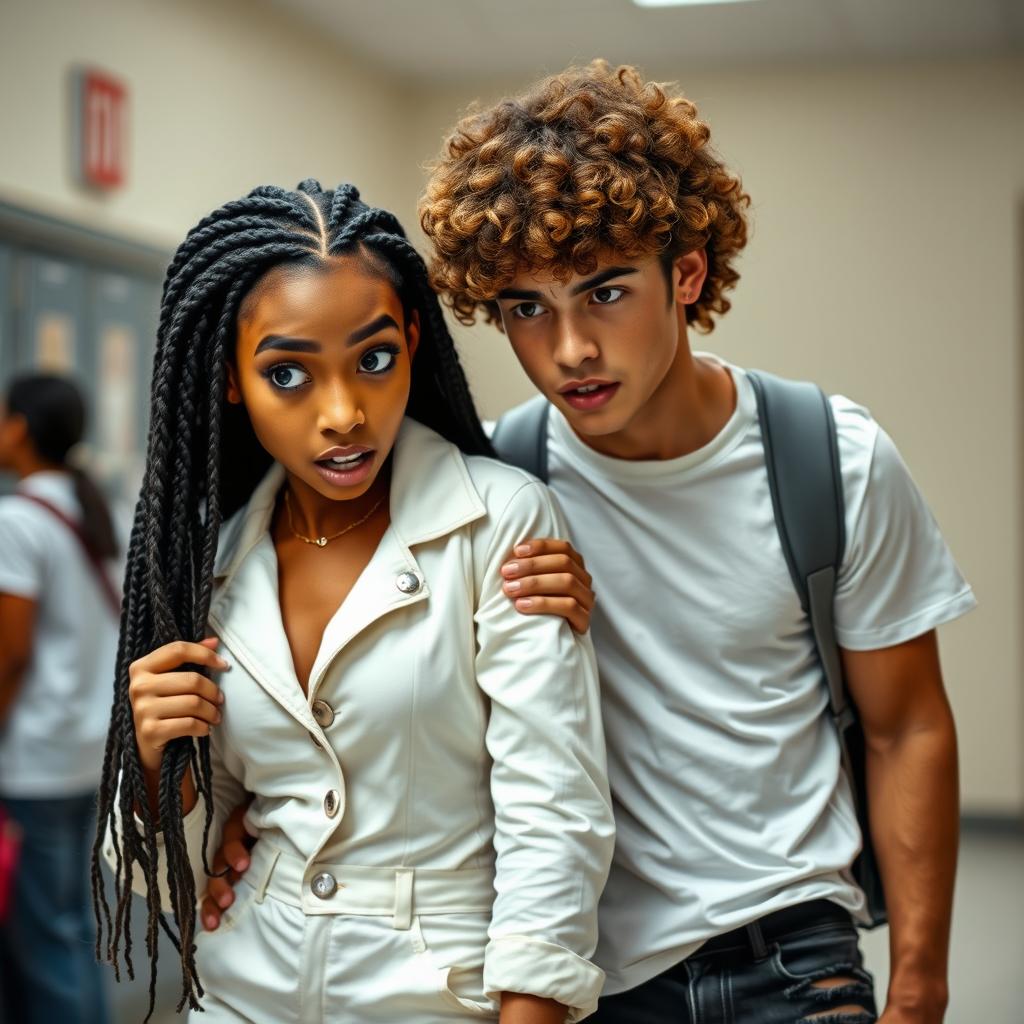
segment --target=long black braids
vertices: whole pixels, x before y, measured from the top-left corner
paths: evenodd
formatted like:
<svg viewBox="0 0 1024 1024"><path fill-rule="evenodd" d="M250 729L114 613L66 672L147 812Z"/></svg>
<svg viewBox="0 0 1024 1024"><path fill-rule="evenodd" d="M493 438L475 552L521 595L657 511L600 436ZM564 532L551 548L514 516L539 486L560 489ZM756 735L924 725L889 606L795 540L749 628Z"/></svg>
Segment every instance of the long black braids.
<svg viewBox="0 0 1024 1024"><path fill-rule="evenodd" d="M147 908L146 950L150 965L150 1016L155 1004L158 939L162 928L180 954L182 986L178 1009L198 1007L203 991L195 968L196 892L184 836L181 785L189 767L205 807L203 862L214 812L209 738L182 738L167 745L161 764L156 816L152 812L136 744L129 694L129 668L138 658L173 640L200 641L206 634L218 537L222 522L245 503L270 464L242 406L229 405L225 399L226 366L233 357L239 309L254 285L273 267L286 263L324 267L335 256L353 254L393 283L409 318L414 310L420 316L420 342L414 362L408 413L470 454L494 454L477 415L438 300L430 288L424 264L393 215L367 206L351 184L327 192L310 178L291 191L265 185L213 212L192 229L174 256L164 282L153 377L146 467L128 549L112 712L99 795L99 825L93 851L92 888L97 927L96 954L118 968L122 953L129 977L134 976L130 919L132 883L137 870L145 884ZM100 863L108 839L116 830L114 906L108 904ZM172 922L160 906L161 868L170 899Z"/></svg>

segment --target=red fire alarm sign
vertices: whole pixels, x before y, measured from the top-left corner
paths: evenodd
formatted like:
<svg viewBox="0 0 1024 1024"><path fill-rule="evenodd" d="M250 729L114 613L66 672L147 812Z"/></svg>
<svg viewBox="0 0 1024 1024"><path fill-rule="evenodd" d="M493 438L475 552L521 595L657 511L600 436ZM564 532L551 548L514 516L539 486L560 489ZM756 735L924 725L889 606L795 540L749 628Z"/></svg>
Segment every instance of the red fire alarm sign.
<svg viewBox="0 0 1024 1024"><path fill-rule="evenodd" d="M104 189L116 188L124 184L127 135L126 113L127 89L121 82L104 72L92 68L79 70L76 74L75 130L78 176L84 184Z"/></svg>

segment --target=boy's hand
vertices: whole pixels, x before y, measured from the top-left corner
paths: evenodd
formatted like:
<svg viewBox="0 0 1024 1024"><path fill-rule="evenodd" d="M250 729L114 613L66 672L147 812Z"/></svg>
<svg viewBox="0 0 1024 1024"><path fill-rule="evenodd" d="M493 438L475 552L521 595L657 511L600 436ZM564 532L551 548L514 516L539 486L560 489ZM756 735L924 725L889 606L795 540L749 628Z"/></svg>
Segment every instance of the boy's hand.
<svg viewBox="0 0 1024 1024"><path fill-rule="evenodd" d="M206 891L202 901L201 918L205 930L212 931L218 927L223 913L235 900L233 886L249 866L249 852L255 841L244 828L244 817L251 801L247 801L236 808L225 822L221 844L210 866L217 875L228 867L227 874L209 878Z"/></svg>
<svg viewBox="0 0 1024 1024"><path fill-rule="evenodd" d="M567 620L575 632L583 635L589 628L591 615L595 602L591 576L586 570L583 558L568 541L553 539L526 540L514 548L514 557L501 568L504 592L513 599L516 609L524 614L545 614L558 616Z"/></svg>

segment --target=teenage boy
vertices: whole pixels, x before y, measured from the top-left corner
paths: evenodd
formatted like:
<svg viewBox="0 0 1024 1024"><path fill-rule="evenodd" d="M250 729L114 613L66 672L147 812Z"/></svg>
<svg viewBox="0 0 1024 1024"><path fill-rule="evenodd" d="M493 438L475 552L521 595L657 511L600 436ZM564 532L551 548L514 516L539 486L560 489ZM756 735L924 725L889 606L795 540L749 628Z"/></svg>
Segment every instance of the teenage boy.
<svg viewBox="0 0 1024 1024"><path fill-rule="evenodd" d="M421 208L422 224L434 247L433 282L465 323L481 312L504 332L529 377L548 401L547 472L600 594L591 627L601 667L609 764L618 828L616 861L602 902L599 961L609 979L596 1020L603 1023L874 1021L875 1005L854 929L866 902L850 873L861 839L809 622L790 577L776 525L753 386L745 370L689 348L688 329L710 331L738 277L734 264L746 241L746 194L708 145L710 132L690 102L624 68L598 63L546 79L525 94L472 114L457 124L435 166ZM847 537L833 603L842 667L866 734L869 813L891 924L891 975L884 1024L941 1022L947 1000L947 956L958 827L957 741L939 664L935 628L967 612L975 602L893 443L862 406L833 397ZM563 592L566 583L526 556L504 570L513 599Z"/></svg>

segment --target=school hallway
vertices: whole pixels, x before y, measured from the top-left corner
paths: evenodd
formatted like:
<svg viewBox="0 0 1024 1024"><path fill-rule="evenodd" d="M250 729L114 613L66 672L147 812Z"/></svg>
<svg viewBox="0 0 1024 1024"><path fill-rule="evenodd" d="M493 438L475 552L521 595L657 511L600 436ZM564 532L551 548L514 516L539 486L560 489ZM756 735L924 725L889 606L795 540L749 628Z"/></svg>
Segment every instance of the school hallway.
<svg viewBox="0 0 1024 1024"><path fill-rule="evenodd" d="M971 828L963 834L951 950L951 1001L945 1024L1019 1024L1024 1018L1015 981L1024 963L1024 836ZM137 976L134 982L115 986L110 974L111 1005L115 1008L113 1024L140 1024L145 1016L148 994L148 969L143 953L145 916L141 902L136 896L133 923ZM158 1007L152 1024L171 1024L182 1019L173 1012L178 998L176 953L165 938L161 944ZM888 936L886 928L862 936L867 964L876 977L876 993L882 1000L888 979Z"/></svg>

